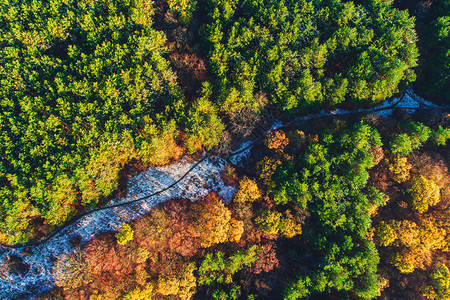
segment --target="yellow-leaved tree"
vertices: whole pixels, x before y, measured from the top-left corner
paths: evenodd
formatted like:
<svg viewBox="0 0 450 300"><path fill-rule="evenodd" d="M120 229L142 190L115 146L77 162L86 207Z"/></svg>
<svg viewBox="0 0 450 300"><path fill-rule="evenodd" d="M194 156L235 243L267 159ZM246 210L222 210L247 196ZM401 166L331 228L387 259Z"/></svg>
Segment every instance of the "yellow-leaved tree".
<svg viewBox="0 0 450 300"><path fill-rule="evenodd" d="M428 179L421 175L412 179L412 187L408 190L411 194L413 207L416 210L420 213L426 212L430 206L432 206L438 203L440 199L440 190L438 185L433 181Z"/></svg>
<svg viewBox="0 0 450 300"><path fill-rule="evenodd" d="M407 157L395 157L389 160L386 159L387 165L388 163L389 171L393 174L393 178L397 183L401 183L406 181L409 180L410 176L410 170L413 166L408 162Z"/></svg>
<svg viewBox="0 0 450 300"><path fill-rule="evenodd" d="M420 224L407 220L398 221L394 220L387 222L382 222L376 227L375 232L376 238L381 246L392 246L392 263L402 273L411 273L417 268L423 268L430 262L430 258L433 250L445 250L447 245L446 240L447 233L445 229L436 226L436 220L431 216L424 216L421 220Z"/></svg>
<svg viewBox="0 0 450 300"><path fill-rule="evenodd" d="M239 185L239 189L237 193L235 194L234 199L235 202L241 202L239 203L249 202L251 203L260 198L262 194L257 185L255 181L250 179L246 176L245 176L240 180Z"/></svg>

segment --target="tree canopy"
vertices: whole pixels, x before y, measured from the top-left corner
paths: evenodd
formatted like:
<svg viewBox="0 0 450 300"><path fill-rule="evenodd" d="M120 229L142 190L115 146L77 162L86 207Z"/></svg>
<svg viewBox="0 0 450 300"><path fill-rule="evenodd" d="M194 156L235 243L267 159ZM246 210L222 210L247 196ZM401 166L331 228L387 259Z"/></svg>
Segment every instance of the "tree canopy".
<svg viewBox="0 0 450 300"><path fill-rule="evenodd" d="M411 68L416 66L418 51L415 45L414 19L410 17L407 12L393 8L390 1L369 0L357 3L350 1L324 1L320 0L306 1L237 0L229 1L209 0L207 7L210 20L204 32L209 51L208 56L212 71L216 78L220 104L223 111L230 112L238 111L247 106L256 108L255 92L262 90L268 92L279 108L290 112L294 112L324 105L333 106L344 101L355 103L374 103L385 99L397 91L400 84L405 84L414 80L415 76Z"/></svg>

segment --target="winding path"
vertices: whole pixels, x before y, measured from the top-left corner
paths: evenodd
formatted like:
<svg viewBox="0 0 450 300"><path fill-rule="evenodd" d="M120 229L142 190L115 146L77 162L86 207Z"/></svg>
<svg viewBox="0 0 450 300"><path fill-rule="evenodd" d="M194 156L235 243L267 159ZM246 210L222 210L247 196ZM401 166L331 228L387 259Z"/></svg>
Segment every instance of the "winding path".
<svg viewBox="0 0 450 300"><path fill-rule="evenodd" d="M90 211L76 218L47 237L30 246L19 245L10 247L0 246L0 299L27 299L51 288L55 285L52 270L55 258L63 254L70 254L74 250L70 240L77 238L82 244L90 240L98 233L110 231L118 231L123 223L127 223L144 215L159 203L175 198L186 198L194 201L201 198L211 191L216 191L229 203L235 191L235 187L226 185L220 178L220 174L228 162L224 159L204 154L198 161L189 162L186 157L174 164L162 167L151 168L130 179L127 185L127 195L121 199L112 199L107 206ZM382 115L387 115L396 109L403 109L411 111L418 109L448 109L448 107L441 107L415 96L411 91L407 91L397 98L389 99L370 109L348 111L342 110L337 110L330 112L323 111L319 113L297 118L291 121L290 124L301 121L332 116L362 113L378 113ZM7 271L5 264L10 257L15 257L23 261L28 268L25 272L13 274ZM248 156L253 143L249 141L240 148L229 155L227 159L238 165L239 160Z"/></svg>

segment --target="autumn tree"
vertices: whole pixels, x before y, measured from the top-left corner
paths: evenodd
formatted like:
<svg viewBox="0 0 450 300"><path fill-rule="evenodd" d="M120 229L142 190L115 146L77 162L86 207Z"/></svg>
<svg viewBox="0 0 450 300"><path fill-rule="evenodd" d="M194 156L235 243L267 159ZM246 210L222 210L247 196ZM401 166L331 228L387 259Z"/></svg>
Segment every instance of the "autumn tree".
<svg viewBox="0 0 450 300"><path fill-rule="evenodd" d="M239 189L234 196L234 201L237 202L244 203L246 202L251 203L260 198L262 195L261 191L260 191L256 182L246 176L244 176L239 182Z"/></svg>
<svg viewBox="0 0 450 300"><path fill-rule="evenodd" d="M155 292L166 296L171 295L178 296L180 299L185 300L191 299L194 294L195 294L197 286L197 280L193 272L197 269L194 263L188 263L184 268L179 276L159 276Z"/></svg>
<svg viewBox="0 0 450 300"><path fill-rule="evenodd" d="M267 233L272 234L276 234L280 233L283 237L291 238L302 233L302 225L303 221L300 217L293 215L291 211L287 210L281 213L276 211L266 210L262 210L259 214L255 219L255 224L259 226L261 230Z"/></svg>
<svg viewBox="0 0 450 300"><path fill-rule="evenodd" d="M391 159L386 159L387 165L388 163L389 171L393 174L393 178L397 183L401 183L406 181L409 180L410 176L410 170L412 166L408 161L407 157L394 157Z"/></svg>
<svg viewBox="0 0 450 300"><path fill-rule="evenodd" d="M188 229L192 236L196 237L199 241L202 247L209 247L215 244L230 241L239 241L241 235L243 231L243 222L236 220L231 217L231 211L225 206L223 202L216 193L211 193L203 199L192 205L191 211L189 213L192 224Z"/></svg>
<svg viewBox="0 0 450 300"><path fill-rule="evenodd" d="M412 199L413 208L420 213L426 212L430 206L432 206L438 203L440 199L440 190L438 185L431 180L428 179L421 175L412 179L412 186L409 192L411 193Z"/></svg>
<svg viewBox="0 0 450 300"><path fill-rule="evenodd" d="M289 143L289 139L287 138L285 133L281 130L271 130L266 134L265 145L270 149L278 150L282 151Z"/></svg>
<svg viewBox="0 0 450 300"><path fill-rule="evenodd" d="M420 224L407 220L398 221L392 220L386 222L381 222L376 226L375 233L378 243L382 246L391 246L392 264L402 273L411 273L417 268L424 268L429 263L428 256L435 250L441 250L446 248L446 230L436 225L436 220L431 216L426 216L421 219Z"/></svg>
<svg viewBox="0 0 450 300"><path fill-rule="evenodd" d="M256 216L255 223L265 232L271 234L277 234L279 231L281 220L282 214L276 211L268 210L263 210L257 218Z"/></svg>

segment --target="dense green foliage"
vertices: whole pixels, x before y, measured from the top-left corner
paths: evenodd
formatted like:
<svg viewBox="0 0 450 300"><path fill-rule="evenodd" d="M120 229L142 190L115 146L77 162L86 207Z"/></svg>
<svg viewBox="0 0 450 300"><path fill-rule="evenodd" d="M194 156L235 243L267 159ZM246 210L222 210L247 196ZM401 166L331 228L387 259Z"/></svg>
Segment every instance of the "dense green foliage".
<svg viewBox="0 0 450 300"><path fill-rule="evenodd" d="M204 33L209 49L209 59L212 71L216 77L220 103L224 111L233 113L247 106L258 108L253 94L259 90L267 91L279 108L293 112L323 105L333 106L346 100L371 103L383 100L397 91L398 86L414 80L415 76L411 68L415 66L418 53L415 43L414 20L408 16L407 12L391 8L390 1L369 0L358 5L351 1L324 1L320 0L306 1L278 1L262 0L256 1L240 0L226 1L212 0L208 2L209 23Z"/></svg>
<svg viewBox="0 0 450 300"><path fill-rule="evenodd" d="M433 1L433 12L432 20L429 25L424 28L423 55L424 60L422 68L424 69L424 75L419 82L420 84L424 83L424 87L421 87L425 93L439 101L450 103L450 95L449 91L450 83L450 0L441 0L439 1Z"/></svg>
<svg viewBox="0 0 450 300"><path fill-rule="evenodd" d="M390 142L390 148L391 152L395 157L406 156L410 154L413 150L417 150L419 148L428 140L431 135L435 136L436 144L445 145L446 139L445 135L445 131L442 133L442 127L435 132L434 132L428 127L421 123L412 121L408 120L410 121L401 122L399 131L393 138Z"/></svg>
<svg viewBox="0 0 450 300"><path fill-rule="evenodd" d="M267 105L266 96L257 92L265 91L277 106L292 113L324 104L332 106L346 100L373 103L392 95L400 84L414 80L413 68L417 57L413 19L406 12L391 8L389 1L365 1L361 4L337 1L207 1L208 19L201 32L205 39L211 70L216 79L212 83L204 82L198 98L187 105L177 84L176 76L163 56L167 52L165 35L152 28L155 11L152 2L141 0L120 0L84 1L56 0L47 2L2 0L0 12L0 78L2 85L0 93L0 147L2 154L0 158L0 240L10 242L25 242L35 235L32 223L59 226L76 214L80 209L93 207L117 190L120 172L129 161L138 160L146 164L164 164L183 154L183 148L190 154L202 149L210 150L221 141L225 127L219 113L234 115L231 120L242 118L238 126L248 126L239 112L246 110L257 114ZM198 5L194 0L169 0L166 6L182 26L188 26ZM290 195L287 189L285 194L277 193L277 201ZM441 145L444 132L434 138Z"/></svg>
<svg viewBox="0 0 450 300"><path fill-rule="evenodd" d="M262 251L262 247L258 245L253 245L247 249L238 251L226 259L224 257L224 253L220 252L212 253L207 254L199 267L198 272L199 276L198 281L199 285L207 285L228 284L232 284L232 276L239 271L245 266L249 266L256 261L258 254Z"/></svg>
<svg viewBox="0 0 450 300"><path fill-rule="evenodd" d="M123 225L118 233L98 236L70 254L56 258L55 282L66 298L87 297L91 299L148 299L152 297L230 299L261 297L359 299L372 299L380 295L384 280L415 274L417 268L428 272L428 286L421 285L419 292L431 299L448 299L450 291L448 253L450 246L450 178L444 153L450 134L448 115L431 119L427 126L404 114L401 121L392 119L386 122L372 114L359 121L357 115L325 116L334 122L309 120L298 127L291 121L282 128L266 131L276 117L284 121L319 108L331 108L341 104L356 107L378 103L414 82L418 55L414 17L392 6L393 0L117 0L0 0L0 243L20 243L46 235L78 214L106 202L119 188L120 179L149 165L164 165L187 154L210 149L223 154L261 127L265 131L261 141L252 145L261 152L238 173L230 165L221 177L227 184L239 186L230 205L226 205L218 192L211 192L195 204L180 198L156 208L144 218ZM433 1L426 37L421 42L423 58L420 73L430 96L449 102L450 70L450 0ZM380 265L391 264L389 274L377 271L380 256L390 258ZM427 107L420 112L422 120L428 117ZM398 199L382 208L391 196Z"/></svg>
<svg viewBox="0 0 450 300"><path fill-rule="evenodd" d="M312 223L305 233L318 257L313 270L307 274L301 274L286 291L286 299L304 298L311 295L324 293L347 292L361 299L372 299L378 292L377 266L379 259L374 243L367 238L371 223L369 208L382 204L383 194L372 188L366 188L369 175L367 170L372 167L374 157L371 153L371 148L382 145L380 136L376 130L363 123L359 123L339 134L324 133L318 143L311 143L297 161L288 161L279 166L272 177L274 184L269 193L274 195L274 200L283 203L289 202L305 207L310 211ZM280 193L290 196L281 198L276 196Z"/></svg>

